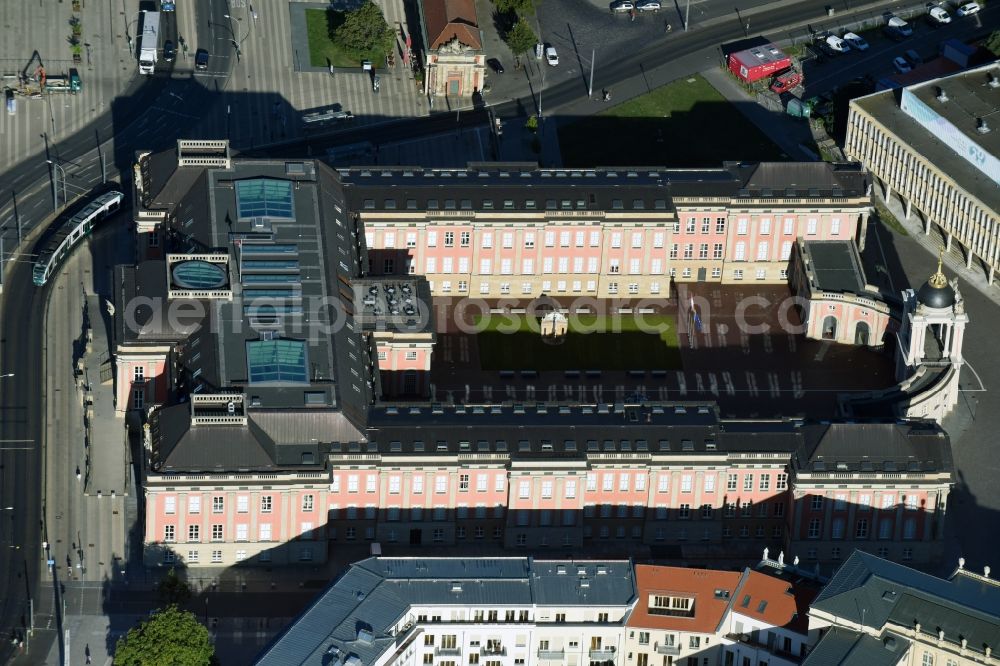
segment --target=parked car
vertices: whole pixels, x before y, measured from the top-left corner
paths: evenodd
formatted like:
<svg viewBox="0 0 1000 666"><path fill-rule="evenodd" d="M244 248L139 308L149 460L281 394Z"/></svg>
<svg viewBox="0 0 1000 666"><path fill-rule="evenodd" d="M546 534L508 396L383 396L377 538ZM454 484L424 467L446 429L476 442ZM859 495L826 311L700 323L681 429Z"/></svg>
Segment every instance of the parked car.
<svg viewBox="0 0 1000 666"><path fill-rule="evenodd" d="M884 37L885 36L893 41L900 42L905 40L908 37L895 27L886 25L883 30Z"/></svg>
<svg viewBox="0 0 1000 666"><path fill-rule="evenodd" d="M956 14L960 17L969 16L978 13L981 9L979 4L976 2L970 2L961 6L956 10Z"/></svg>
<svg viewBox="0 0 1000 666"><path fill-rule="evenodd" d="M928 17L931 22L936 25L942 25L950 23L952 19L948 12L944 8L929 2L928 7Z"/></svg>
<svg viewBox="0 0 1000 666"><path fill-rule="evenodd" d="M642 12L658 12L661 8L661 3L657 0L642 0L635 5L637 9Z"/></svg>
<svg viewBox="0 0 1000 666"><path fill-rule="evenodd" d="M496 58L488 58L487 63L492 70L498 74L503 74L505 70L501 62Z"/></svg>
<svg viewBox="0 0 1000 666"><path fill-rule="evenodd" d="M895 16L893 16L887 21L887 26L896 30L904 37L909 37L913 35L912 27L903 19Z"/></svg>
<svg viewBox="0 0 1000 666"><path fill-rule="evenodd" d="M850 51L850 46L844 40L839 37L834 35L831 35L826 38L826 43L830 48L832 50L837 53L846 53Z"/></svg>
<svg viewBox="0 0 1000 666"><path fill-rule="evenodd" d="M195 65L196 69L201 70L206 70L208 67L209 58L209 54L207 50L203 49L198 49L196 52L195 61Z"/></svg>
<svg viewBox="0 0 1000 666"><path fill-rule="evenodd" d="M915 50L911 49L904 52L904 57L909 64L914 68L921 64L922 64L923 60Z"/></svg>
<svg viewBox="0 0 1000 666"><path fill-rule="evenodd" d="M559 61L556 49L552 46L547 46L544 51L545 59L548 65L553 66L557 66L559 63Z"/></svg>
<svg viewBox="0 0 1000 666"><path fill-rule="evenodd" d="M901 56L894 58L893 65L897 72L902 74L912 71L912 69L909 63L902 57Z"/></svg>
<svg viewBox="0 0 1000 666"><path fill-rule="evenodd" d="M168 40L164 42L163 51L163 57L164 61L169 62L173 62L175 58L176 54L176 49L172 41Z"/></svg>
<svg viewBox="0 0 1000 666"><path fill-rule="evenodd" d="M869 46L866 40L856 33L848 32L843 36L843 40L848 43L851 47L860 51L868 50Z"/></svg>
<svg viewBox="0 0 1000 666"><path fill-rule="evenodd" d="M630 0L616 0L610 4L610 10L613 12L623 13L632 11L635 7L634 3Z"/></svg>

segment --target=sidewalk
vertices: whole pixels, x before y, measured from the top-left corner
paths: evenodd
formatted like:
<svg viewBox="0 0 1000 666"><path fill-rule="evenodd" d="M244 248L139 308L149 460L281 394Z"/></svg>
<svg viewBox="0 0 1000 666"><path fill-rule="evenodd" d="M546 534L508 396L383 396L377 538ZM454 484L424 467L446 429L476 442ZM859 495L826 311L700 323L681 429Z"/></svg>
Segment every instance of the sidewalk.
<svg viewBox="0 0 1000 666"><path fill-rule="evenodd" d="M712 67L701 72L702 76L728 101L743 115L755 125L793 160L815 161L818 157L807 147L814 143L808 120L793 118L787 115L769 110L763 107L724 71L718 67Z"/></svg>

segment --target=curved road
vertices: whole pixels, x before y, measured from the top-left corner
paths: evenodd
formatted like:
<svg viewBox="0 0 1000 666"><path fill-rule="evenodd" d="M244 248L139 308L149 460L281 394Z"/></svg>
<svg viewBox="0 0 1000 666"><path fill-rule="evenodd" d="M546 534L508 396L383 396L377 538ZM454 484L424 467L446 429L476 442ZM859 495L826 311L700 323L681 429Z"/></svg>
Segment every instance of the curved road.
<svg viewBox="0 0 1000 666"><path fill-rule="evenodd" d="M0 307L0 374L14 373L13 377L0 378L0 663L12 656L11 635L28 625L28 598L37 599L45 526L41 502L42 448L42 389L41 362L45 292L35 289L31 282L29 257L21 255L9 264ZM14 196L0 208L8 255L16 239L13 199L15 195L23 233L47 217L52 195L47 158L64 165L72 192L86 192L101 182L101 159L108 159L108 179L122 173L126 193L134 149L164 149L199 120L199 113L211 107L226 84L234 62L223 2L212 2L209 26L199 16L198 44L217 44L209 72L180 80L164 76L135 81L107 113L79 133L48 149L49 154L24 162L0 178L0 189ZM652 45L601 66L601 85L617 85L677 59L713 50L719 44L744 37L735 21L722 21L684 33L677 31ZM437 115L391 126L350 131L323 140L309 139L283 145L273 153L302 155L308 147L313 155L328 146L358 142L362 136L386 142L396 135L434 134L483 121L483 113L468 113L457 123ZM754 34L827 18L820 3L808 0L753 13ZM584 112L594 112L602 106L587 99L585 86L576 78L544 89L546 115L575 104ZM511 117L535 106L532 96L495 107L500 117ZM103 157L98 154L101 145L109 146Z"/></svg>

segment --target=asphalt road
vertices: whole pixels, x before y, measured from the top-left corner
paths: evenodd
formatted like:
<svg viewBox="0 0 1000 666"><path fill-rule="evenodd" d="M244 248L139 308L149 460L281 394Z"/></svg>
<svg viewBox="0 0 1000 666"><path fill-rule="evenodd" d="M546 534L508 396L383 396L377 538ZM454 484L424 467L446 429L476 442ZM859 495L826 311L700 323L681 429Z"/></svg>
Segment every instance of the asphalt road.
<svg viewBox="0 0 1000 666"><path fill-rule="evenodd" d="M41 353L43 340L44 293L36 290L31 279L31 264L24 262L13 262L8 269L0 325L0 372L15 375L0 379L0 488L0 638L0 662L5 662L11 651L11 630L23 630L29 618L28 599L35 596L40 568L41 544L45 537L41 520L42 454L40 437L43 396Z"/></svg>

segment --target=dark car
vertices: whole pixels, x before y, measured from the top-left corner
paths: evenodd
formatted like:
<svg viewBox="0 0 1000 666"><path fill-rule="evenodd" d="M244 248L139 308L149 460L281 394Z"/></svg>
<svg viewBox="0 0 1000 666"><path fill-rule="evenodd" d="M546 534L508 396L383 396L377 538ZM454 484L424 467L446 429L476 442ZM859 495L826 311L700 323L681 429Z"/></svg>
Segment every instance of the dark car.
<svg viewBox="0 0 1000 666"><path fill-rule="evenodd" d="M885 36L893 41L900 42L905 40L907 36L894 27L888 26L883 28L883 33Z"/></svg>
<svg viewBox="0 0 1000 666"><path fill-rule="evenodd" d="M173 42L169 40L164 42L163 51L163 57L166 62L173 62L176 56L176 49Z"/></svg>
<svg viewBox="0 0 1000 666"><path fill-rule="evenodd" d="M492 70L498 74L503 74L505 70L501 62L496 58L491 58L487 60L487 63Z"/></svg>
<svg viewBox="0 0 1000 666"><path fill-rule="evenodd" d="M196 53L195 60L195 65L196 69L201 70L206 70L208 67L209 58L209 54L207 50L203 49L198 49Z"/></svg>

